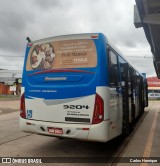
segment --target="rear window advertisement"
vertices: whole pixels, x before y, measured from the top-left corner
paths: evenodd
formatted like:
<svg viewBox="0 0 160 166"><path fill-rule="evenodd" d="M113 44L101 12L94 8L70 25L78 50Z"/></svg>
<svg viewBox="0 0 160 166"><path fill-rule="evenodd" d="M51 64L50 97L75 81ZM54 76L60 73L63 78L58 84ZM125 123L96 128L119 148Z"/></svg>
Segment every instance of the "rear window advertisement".
<svg viewBox="0 0 160 166"><path fill-rule="evenodd" d="M57 41L49 43L39 44L41 45L32 46L29 52L28 58L27 61L26 70L44 70L48 69L65 68L76 68L91 67L95 67L97 64L97 57L96 48L93 40L69 40L65 41Z"/></svg>

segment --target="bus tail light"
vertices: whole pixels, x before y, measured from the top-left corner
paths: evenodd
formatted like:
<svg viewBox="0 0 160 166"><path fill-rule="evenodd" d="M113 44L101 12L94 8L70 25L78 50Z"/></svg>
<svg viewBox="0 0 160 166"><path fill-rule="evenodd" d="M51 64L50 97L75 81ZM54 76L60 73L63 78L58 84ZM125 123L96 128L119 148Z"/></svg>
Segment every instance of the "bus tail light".
<svg viewBox="0 0 160 166"><path fill-rule="evenodd" d="M25 107L25 101L24 92L21 97L20 108L20 115L22 118L26 118Z"/></svg>
<svg viewBox="0 0 160 166"><path fill-rule="evenodd" d="M102 98L97 94L96 93L95 102L94 112L93 115L92 124L97 124L103 121L104 117L104 103Z"/></svg>

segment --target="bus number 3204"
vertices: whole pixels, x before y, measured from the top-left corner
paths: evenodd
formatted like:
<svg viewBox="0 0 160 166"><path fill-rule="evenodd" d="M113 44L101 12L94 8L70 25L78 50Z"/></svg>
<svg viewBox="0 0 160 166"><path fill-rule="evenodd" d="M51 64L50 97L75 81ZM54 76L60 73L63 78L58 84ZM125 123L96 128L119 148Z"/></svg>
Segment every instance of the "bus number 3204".
<svg viewBox="0 0 160 166"><path fill-rule="evenodd" d="M63 108L66 109L84 109L82 108L86 109L89 109L89 106L87 105L63 105Z"/></svg>

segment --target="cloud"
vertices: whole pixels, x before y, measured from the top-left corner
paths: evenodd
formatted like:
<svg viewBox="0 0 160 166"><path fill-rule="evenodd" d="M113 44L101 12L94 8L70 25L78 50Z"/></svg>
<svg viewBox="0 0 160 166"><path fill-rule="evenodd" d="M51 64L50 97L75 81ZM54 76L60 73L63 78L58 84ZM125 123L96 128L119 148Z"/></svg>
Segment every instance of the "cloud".
<svg viewBox="0 0 160 166"><path fill-rule="evenodd" d="M137 58L131 57L129 58L128 56L128 58L132 65L133 63L134 65L134 67L141 73L147 73L147 77L149 75L154 75L155 71L154 70L153 62L152 58L148 58L138 57ZM142 65L143 64L145 65Z"/></svg>
<svg viewBox="0 0 160 166"><path fill-rule="evenodd" d="M2 1L4 0L0 1L0 24L1 22L0 31L0 39L1 37L0 44L0 50L7 51L7 52L9 51L12 53L22 53L22 52L24 49L24 40L23 36L27 27L29 23L34 21L34 17L33 16L25 6L25 5L26 4L21 1L14 1L14 3L10 3L12 2L7 0L6 1Z"/></svg>
<svg viewBox="0 0 160 166"><path fill-rule="evenodd" d="M71 4L72 3L68 0L67 1L57 0L40 0L36 1L38 0L35 0L31 1L35 4L33 4L35 8L38 7L40 8L40 10L56 9L58 8L59 9L63 9L67 7L67 6Z"/></svg>
<svg viewBox="0 0 160 166"><path fill-rule="evenodd" d="M26 38L28 36L33 40L54 36L68 34L80 33L97 32L101 32L105 34L109 39L116 46L121 50L150 50L149 45L144 34L143 29L136 29L133 24L133 5L135 4L135 0L123 0L119 1L115 0L100 0L98 1L88 0L26 0L28 1L16 0L12 1L10 0L0 0L0 24L1 22L0 31L0 54L20 55L24 55L25 51L26 43L27 43ZM18 64L20 60L18 60L17 63Z"/></svg>

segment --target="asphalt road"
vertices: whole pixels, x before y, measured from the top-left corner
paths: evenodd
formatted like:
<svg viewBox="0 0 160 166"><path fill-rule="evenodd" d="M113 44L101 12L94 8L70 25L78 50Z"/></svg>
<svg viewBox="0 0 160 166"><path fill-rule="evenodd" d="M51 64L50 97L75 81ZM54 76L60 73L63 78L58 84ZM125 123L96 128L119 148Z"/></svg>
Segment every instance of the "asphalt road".
<svg viewBox="0 0 160 166"><path fill-rule="evenodd" d="M60 140L57 138L38 135L27 133L20 131L19 126L19 120L18 122L19 113L18 109L19 105L19 101L0 101L0 111L1 109L0 116L0 157L73 157L93 157L91 158L99 157L103 157L118 156L125 148L132 137L133 136L123 137L121 136L113 140L106 143L87 142L78 140L66 139ZM84 163L61 163L57 164L54 165L111 165L110 163L95 164L91 163L90 164ZM43 165L52 165L54 164L40 164ZM12 165L19 165L17 164L9 164ZM115 160L114 158L112 162Z"/></svg>

